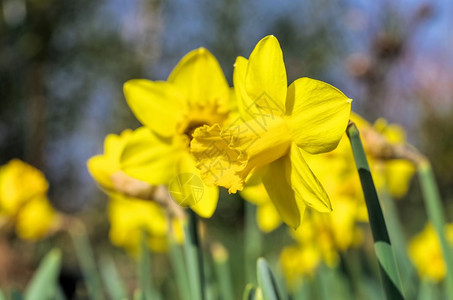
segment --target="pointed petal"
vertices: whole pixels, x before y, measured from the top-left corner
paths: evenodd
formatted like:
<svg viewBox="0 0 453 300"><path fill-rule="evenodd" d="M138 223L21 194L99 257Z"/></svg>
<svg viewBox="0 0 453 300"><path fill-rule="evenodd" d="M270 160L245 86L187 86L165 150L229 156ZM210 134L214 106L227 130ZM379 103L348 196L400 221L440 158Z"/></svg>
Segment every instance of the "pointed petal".
<svg viewBox="0 0 453 300"><path fill-rule="evenodd" d="M163 138L156 135L148 128L142 127L133 132L126 145L122 153L120 165L121 170L131 177L148 183L152 185L167 184L176 175L176 162L184 151L184 145L178 142L178 137L170 138Z"/></svg>
<svg viewBox="0 0 453 300"><path fill-rule="evenodd" d="M277 116L283 116L285 109L285 103L287 87L287 82L286 71L283 59L283 55L278 40L273 36L267 36L260 40L250 55L245 80L245 87L248 95L260 110L269 114Z"/></svg>
<svg viewBox="0 0 453 300"><path fill-rule="evenodd" d="M199 48L185 55L174 69L168 78L168 82L173 83L186 98L190 105L205 105L208 103L214 104L215 102L221 106L227 106L229 87L222 70L216 58L205 48Z"/></svg>
<svg viewBox="0 0 453 300"><path fill-rule="evenodd" d="M181 158L178 165L178 172L169 185L168 189L174 200L180 205L185 207L189 206L200 216L206 218L210 218L216 209L219 193L217 187L211 186L207 186L201 179L200 171L196 167L194 158L188 153L184 153Z"/></svg>
<svg viewBox="0 0 453 300"><path fill-rule="evenodd" d="M300 78L292 83L288 89L287 101L286 105L288 118L288 123L293 133L295 143L304 150L314 154L331 151L336 147L344 133L349 119L351 107L351 100L340 91L334 87L326 83L308 78Z"/></svg>
<svg viewBox="0 0 453 300"><path fill-rule="evenodd" d="M237 107L241 117L245 120L249 120L255 115L259 113L259 111L252 100L247 93L245 87L245 81L248 64L248 60L244 57L238 56L236 60L234 65L233 80L235 93L236 97Z"/></svg>
<svg viewBox="0 0 453 300"><path fill-rule="evenodd" d="M290 151L291 169L291 183L293 188L307 206L311 207L321 212L328 212L332 211L332 208L329 197L321 184L307 164L301 153L301 150L294 144L293 144Z"/></svg>
<svg viewBox="0 0 453 300"><path fill-rule="evenodd" d="M262 181L271 200L283 221L291 227L296 228L300 225L303 214L306 206L301 201L297 201L295 192L291 187L290 181L291 177L291 166L288 155L281 158L268 165L268 170L262 177Z"/></svg>
<svg viewBox="0 0 453 300"><path fill-rule="evenodd" d="M178 131L178 126L186 116L187 107L184 102L183 96L178 92L174 86L166 82L158 81L155 82L143 79L128 80L124 85L124 92L127 103L139 121L144 125L148 126L160 135L167 137L174 135Z"/></svg>

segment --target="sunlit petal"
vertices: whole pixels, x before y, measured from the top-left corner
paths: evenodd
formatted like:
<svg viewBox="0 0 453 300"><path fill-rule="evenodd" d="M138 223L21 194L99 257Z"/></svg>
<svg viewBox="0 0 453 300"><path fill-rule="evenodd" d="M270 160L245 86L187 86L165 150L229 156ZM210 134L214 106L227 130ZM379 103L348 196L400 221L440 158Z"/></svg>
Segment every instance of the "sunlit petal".
<svg viewBox="0 0 453 300"><path fill-rule="evenodd" d="M301 151L294 143L291 148L290 156L291 166L291 173L290 181L294 189L306 205L311 207L321 212L328 212L332 211L332 208L329 197L324 189L322 185L313 173L302 156Z"/></svg>
<svg viewBox="0 0 453 300"><path fill-rule="evenodd" d="M130 80L124 84L124 92L127 103L139 121L144 125L148 126L160 135L167 137L172 136L176 134L180 124L186 116L187 111L187 107L181 94L172 84L160 81L155 82L143 79Z"/></svg>
<svg viewBox="0 0 453 300"><path fill-rule="evenodd" d="M229 87L222 70L216 58L205 48L200 48L190 52L181 59L168 78L168 82L173 83L185 97L189 104L194 106L199 105L211 105L215 103L225 109L228 104L229 91Z"/></svg>
<svg viewBox="0 0 453 300"><path fill-rule="evenodd" d="M289 87L286 105L286 113L288 117L288 124L292 131L294 140L297 145L309 153L318 153L327 152L335 149L344 133L349 120L351 105L351 100L336 88L326 83L308 78L300 78L292 83Z"/></svg>

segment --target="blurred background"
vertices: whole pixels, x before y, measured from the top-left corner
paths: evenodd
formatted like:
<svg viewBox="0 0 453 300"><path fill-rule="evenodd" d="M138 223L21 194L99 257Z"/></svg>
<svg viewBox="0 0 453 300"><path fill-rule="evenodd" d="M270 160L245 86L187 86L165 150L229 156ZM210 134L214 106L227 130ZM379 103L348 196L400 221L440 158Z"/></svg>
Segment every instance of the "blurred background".
<svg viewBox="0 0 453 300"><path fill-rule="evenodd" d="M68 214L85 215L92 238L99 242L98 248L108 241L108 222L105 216L106 196L99 191L86 168L87 159L103 151L103 140L107 133L118 133L127 128L137 128L139 124L126 104L122 91L123 82L133 78L147 78L153 80L165 80L180 58L192 49L206 46L218 59L231 85L233 64L237 55L248 57L257 42L266 35L273 34L279 39L284 55L289 81L305 76L325 81L337 87L353 100L353 109L371 122L381 117L405 127L408 141L431 159L445 205L453 207L453 2L446 0L431 1L427 0L371 1L360 0L250 1L226 0L212 1L164 0L0 0L0 165L18 157L43 171L50 184L49 198L57 209ZM412 187L408 195L396 204L408 232L420 231L426 219L418 187ZM211 222L232 236L242 227L243 202L233 197L219 203L219 207ZM452 220L452 209L446 209L448 220Z"/></svg>

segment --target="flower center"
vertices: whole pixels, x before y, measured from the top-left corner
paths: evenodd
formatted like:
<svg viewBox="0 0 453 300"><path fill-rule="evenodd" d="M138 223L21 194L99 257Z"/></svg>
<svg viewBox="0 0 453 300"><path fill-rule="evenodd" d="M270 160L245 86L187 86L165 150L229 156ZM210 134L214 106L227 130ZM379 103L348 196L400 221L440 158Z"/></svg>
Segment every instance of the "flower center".
<svg viewBox="0 0 453 300"><path fill-rule="evenodd" d="M219 110L218 105L214 104L212 105L208 105L191 107L187 116L183 122L179 126L179 131L182 135L186 136L189 142L192 140L194 131L198 128L207 125L222 124L227 117L229 112L223 112Z"/></svg>
<svg viewBox="0 0 453 300"><path fill-rule="evenodd" d="M223 186L229 189L230 193L234 193L238 190L242 190L246 179L250 172L256 169L266 165L285 155L289 150L291 143L291 133L284 120L278 117L274 117L264 121L255 119L245 122L234 123L227 128L221 129L219 125L201 127L194 132L193 139L191 143L191 150L196 159L203 178L207 184L213 184Z"/></svg>

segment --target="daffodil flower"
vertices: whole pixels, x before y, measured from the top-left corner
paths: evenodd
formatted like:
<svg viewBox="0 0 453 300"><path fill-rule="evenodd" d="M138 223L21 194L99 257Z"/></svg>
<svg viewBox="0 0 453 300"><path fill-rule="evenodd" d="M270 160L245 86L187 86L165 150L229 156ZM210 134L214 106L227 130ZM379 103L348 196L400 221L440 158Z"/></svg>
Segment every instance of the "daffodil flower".
<svg viewBox="0 0 453 300"><path fill-rule="evenodd" d="M250 172L260 171L262 180L269 195L284 222L295 228L299 226L306 204L320 211L329 212L331 208L329 197L303 157L303 151L315 154L331 151L336 147L346 128L349 119L351 100L335 87L323 82L307 78L296 79L288 88L285 68L281 49L276 38L268 35L258 43L248 60L242 57L237 58L233 77L236 93L238 108L241 118L224 128L217 124L202 127L194 131L191 149L198 162L202 177L207 184L214 184L226 187L231 194L242 189Z"/></svg>
<svg viewBox="0 0 453 300"><path fill-rule="evenodd" d="M89 172L100 186L102 190L108 194L110 198L108 209L108 214L111 226L109 234L112 244L125 248L129 253L134 255L138 253L140 243L141 231L146 230L148 234L148 243L151 250L158 252L165 251L167 246L167 235L169 231L170 223L168 216L163 208L157 203L148 199L153 195L154 187L144 182L136 180L125 181L129 185L119 190L117 180L118 176L128 177L120 171L120 157L125 146L129 141L148 135L149 128L141 127L133 131L131 130L124 130L120 135L112 134L107 135L104 141L104 153L99 155L94 156L88 160L87 164ZM131 194L137 194L136 190L147 192L146 200L126 195L123 192L131 189Z"/></svg>
<svg viewBox="0 0 453 300"><path fill-rule="evenodd" d="M15 224L17 234L21 239L28 240L38 240L45 237L57 229L61 221L61 217L55 210L50 203L47 197L48 183L43 173L34 167L18 159L13 159L6 164L0 167L0 217L8 221L12 220Z"/></svg>
<svg viewBox="0 0 453 300"><path fill-rule="evenodd" d="M209 217L214 213L218 198L218 187L207 185L201 181L200 172L196 167L194 158L189 150L189 143L196 128L205 125L221 124L227 119L229 110L230 89L216 58L208 51L202 47L187 54L178 64L171 73L167 81L152 81L143 79L131 80L125 83L124 92L128 104L139 121L150 130L144 134L129 141L125 147L121 159L121 168L124 172L132 177L149 183L153 185L163 184L167 185L175 201L184 206L189 206L199 215L203 217Z"/></svg>
<svg viewBox="0 0 453 300"><path fill-rule="evenodd" d="M440 243L435 230L432 224L427 223L422 231L413 237L410 242L408 248L408 253L418 272L419 276L425 280L436 282L442 281L446 275L446 266L443 257ZM453 224L450 223L445 226L445 230L447 241L450 245L453 245Z"/></svg>

